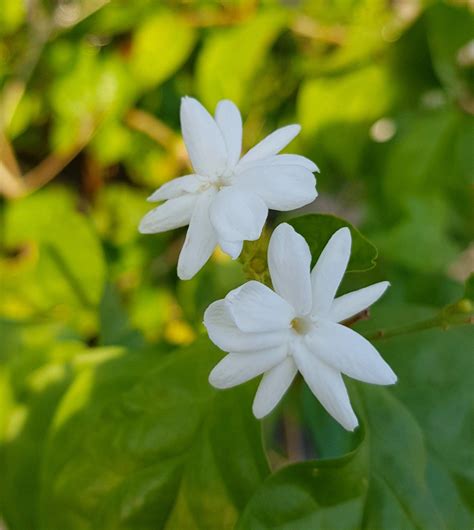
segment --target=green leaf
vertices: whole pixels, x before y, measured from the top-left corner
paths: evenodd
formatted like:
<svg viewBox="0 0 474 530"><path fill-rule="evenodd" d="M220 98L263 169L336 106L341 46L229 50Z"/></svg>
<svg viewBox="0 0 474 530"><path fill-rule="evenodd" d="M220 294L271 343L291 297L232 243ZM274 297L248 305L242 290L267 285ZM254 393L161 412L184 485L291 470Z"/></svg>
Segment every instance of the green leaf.
<svg viewBox="0 0 474 530"><path fill-rule="evenodd" d="M460 113L450 108L445 108L438 110L414 114L403 126L394 139L386 161L383 178L383 186L387 203L392 202L398 204L403 203L407 196L415 194L426 194L427 189L431 191L435 187L447 187L452 184L453 176L452 154L453 148L452 142L453 136L459 126L461 117ZM460 172L456 170L456 177Z"/></svg>
<svg viewBox="0 0 474 530"><path fill-rule="evenodd" d="M115 116L121 116L130 105L135 95L136 90L125 64L119 54L98 55L97 50L85 42L75 49L66 67L55 77L48 90L53 113L53 125L50 141L55 152L67 152L89 139L89 135L101 124Z"/></svg>
<svg viewBox="0 0 474 530"><path fill-rule="evenodd" d="M450 530L469 530L474 524L474 513L471 496L474 491L474 463L472 457L472 448L474 444L474 398L473 391L474 357L471 352L474 339L474 326L470 325L447 331L441 330L430 330L420 333L398 337L380 344L380 350L399 377L399 383L393 387L393 392L410 410L423 430L429 452L428 469L428 480L439 509L442 513Z"/></svg>
<svg viewBox="0 0 474 530"><path fill-rule="evenodd" d="M100 332L99 341L102 346L115 345L119 345L130 348L138 348L144 346L144 340L141 334L132 328L127 315L122 305L119 294L113 285L107 284L104 290L99 309L100 323Z"/></svg>
<svg viewBox="0 0 474 530"><path fill-rule="evenodd" d="M13 321L0 320L0 335L2 339L2 348L0 372L0 467L2 471L0 481L0 509L10 530L37 529L37 517L36 508L38 500L40 468L47 432L56 407L72 377L72 371L69 362L77 352L83 350L83 345L73 335L68 336L57 325L43 324L36 325ZM18 503L18 495L21 495L22 503Z"/></svg>
<svg viewBox="0 0 474 530"><path fill-rule="evenodd" d="M239 106L244 106L248 97L252 80L257 71L261 66L270 47L282 28L286 17L284 12L274 10L260 13L254 17L231 30L215 32L208 37L199 56L197 66L197 89L199 97L208 108L214 108L218 101L225 98L231 99Z"/></svg>
<svg viewBox="0 0 474 530"><path fill-rule="evenodd" d="M411 530L426 528L440 530L444 529L425 481L425 450L420 428L408 411L385 389L368 385L360 385L358 402L364 428L361 434L361 442L355 450L341 458L306 462L289 466L271 475L256 492L247 506L237 526L237 530L307 530L340 530L392 530L396 528Z"/></svg>
<svg viewBox="0 0 474 530"><path fill-rule="evenodd" d="M207 381L209 372L221 355L204 339L184 351L178 351L164 357L152 352L128 355L79 376L62 402L49 437L42 486L40 530L60 530L138 528L142 530L166 528L194 529L209 528L231 529L252 492L268 473L261 445L259 424L251 414L251 399L255 385L248 385L224 392L215 391Z"/></svg>
<svg viewBox="0 0 474 530"><path fill-rule="evenodd" d="M194 31L191 26L182 19L171 12L163 11L145 19L144 23L136 29L133 38L130 59L130 66L133 78L142 88L148 88L156 86L175 72L191 53L195 38Z"/></svg>
<svg viewBox="0 0 474 530"><path fill-rule="evenodd" d="M29 248L24 259L28 259L30 253L36 254L29 265L19 276L11 286L12 294L22 302L48 309L58 304L91 309L99 303L104 285L105 269L104 257L99 239L87 217L76 209L74 196L64 188L50 187L21 200L7 204L5 219L5 243L7 248L16 249ZM63 310L64 317L74 317Z"/></svg>
<svg viewBox="0 0 474 530"><path fill-rule="evenodd" d="M382 66L372 65L336 76L321 77L304 82L298 95L297 108L298 119L302 126L303 138L308 146L317 145L319 158L326 155L336 167L352 175L356 173L364 147L369 141L369 127L388 111L394 98L395 85L390 78L390 72Z"/></svg>
<svg viewBox="0 0 474 530"><path fill-rule="evenodd" d="M445 200L436 196L425 195L418 197L412 197L406 200L406 213L394 227L374 236L383 256L410 269L424 273L442 272L457 256L458 247L449 236L449 212ZM409 251L416 248L416 252Z"/></svg>
<svg viewBox="0 0 474 530"><path fill-rule="evenodd" d="M366 461L363 447L342 458L333 460L305 462L288 466L270 476L251 498L236 526L236 530L359 530L364 508L364 498L367 488L367 481L364 474Z"/></svg>
<svg viewBox="0 0 474 530"><path fill-rule="evenodd" d="M466 281L465 286L464 297L469 300L473 302L474 302L474 272L473 274L472 272Z"/></svg>
<svg viewBox="0 0 474 530"><path fill-rule="evenodd" d="M312 256L312 265L314 265L323 249L333 234L339 229L346 226L350 229L352 237L352 247L351 256L347 271L350 272L359 272L369 270L373 268L378 255L376 247L371 243L352 225L348 222L335 216L323 214L310 214L291 219L288 221L306 240L310 248Z"/></svg>

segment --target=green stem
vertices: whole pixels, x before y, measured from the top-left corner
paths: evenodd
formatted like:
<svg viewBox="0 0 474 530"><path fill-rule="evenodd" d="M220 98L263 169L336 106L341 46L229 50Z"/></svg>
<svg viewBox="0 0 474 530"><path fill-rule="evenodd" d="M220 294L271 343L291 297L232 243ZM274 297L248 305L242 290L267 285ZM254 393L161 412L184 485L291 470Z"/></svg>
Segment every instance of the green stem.
<svg viewBox="0 0 474 530"><path fill-rule="evenodd" d="M436 316L425 320L416 322L387 330L381 329L375 332L363 336L371 341L389 339L395 337L414 333L436 328L447 330L453 327L465 325L474 324L474 314L472 314L472 306L466 307L467 300L462 300L457 303L447 307Z"/></svg>

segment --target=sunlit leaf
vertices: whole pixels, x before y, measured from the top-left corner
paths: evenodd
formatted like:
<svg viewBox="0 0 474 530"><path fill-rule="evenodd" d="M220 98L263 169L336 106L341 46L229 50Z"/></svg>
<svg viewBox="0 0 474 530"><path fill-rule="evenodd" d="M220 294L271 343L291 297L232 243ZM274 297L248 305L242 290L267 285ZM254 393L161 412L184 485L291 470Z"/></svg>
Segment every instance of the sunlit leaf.
<svg viewBox="0 0 474 530"><path fill-rule="evenodd" d="M171 75L186 59L190 53L195 39L194 32L190 25L182 19L171 12L164 11L144 20L144 23L136 29L132 42L131 54L129 59L131 71L136 82L145 88L155 86Z"/></svg>
<svg viewBox="0 0 474 530"><path fill-rule="evenodd" d="M396 92L396 86L390 76L390 72L382 66L371 65L334 76L320 77L304 82L298 96L298 119L303 128L302 133L303 137L316 153L323 151L335 165L352 174L357 169L364 145L369 141L369 127L378 119L388 112Z"/></svg>
<svg viewBox="0 0 474 530"><path fill-rule="evenodd" d="M208 373L220 355L206 339L183 351L178 351L163 359L152 352L145 354L132 354L79 376L64 399L56 416L47 449L41 503L41 528L56 529L105 529L138 527L142 529L175 528L197 529L201 527L231 529L239 512L245 505L251 493L267 474L267 466L261 447L258 422L251 416L249 386L241 387L233 391L217 392L207 382Z"/></svg>
<svg viewBox="0 0 474 530"><path fill-rule="evenodd" d="M253 78L257 71L261 67L269 48L281 29L285 19L285 14L279 11L266 11L233 29L212 34L208 37L200 54L197 66L197 85L198 95L209 108L213 108L220 99L229 98L238 105L245 105Z"/></svg>

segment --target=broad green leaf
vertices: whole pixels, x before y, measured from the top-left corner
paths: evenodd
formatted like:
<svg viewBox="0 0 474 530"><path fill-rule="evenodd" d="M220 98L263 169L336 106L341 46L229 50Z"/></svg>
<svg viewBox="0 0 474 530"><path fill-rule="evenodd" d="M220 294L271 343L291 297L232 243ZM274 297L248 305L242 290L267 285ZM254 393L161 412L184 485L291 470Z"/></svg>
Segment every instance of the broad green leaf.
<svg viewBox="0 0 474 530"><path fill-rule="evenodd" d="M30 324L14 321L0 320L0 335L2 339L2 348L0 368L0 467L0 509L10 530L21 530L25 528L37 529L37 514L36 510L38 499L40 467L46 435L57 404L72 378L72 373L70 361L76 353L83 349L83 345L72 335L68 337L58 325L44 324ZM17 502L20 494L23 502Z"/></svg>
<svg viewBox="0 0 474 530"><path fill-rule="evenodd" d="M132 349L144 346L144 340L140 333L132 328L127 315L122 305L122 302L116 288L111 284L106 284L99 308L100 324L100 330L99 343L104 346L119 345Z"/></svg>
<svg viewBox="0 0 474 530"><path fill-rule="evenodd" d="M387 203L401 204L409 196L415 194L425 194L437 187L447 188L453 185L453 177L457 179L460 172L452 163L453 155L453 136L462 122L460 113L450 108L444 108L440 110L424 112L412 115L411 119L408 119L394 139L386 161L383 178L383 186Z"/></svg>
<svg viewBox="0 0 474 530"><path fill-rule="evenodd" d="M455 258L458 250L457 246L449 236L449 211L444 199L426 196L412 197L406 201L406 213L394 227L379 234L374 234L374 239L377 243L383 256L410 269L424 273L442 272ZM409 251L416 248L416 252Z"/></svg>
<svg viewBox="0 0 474 530"><path fill-rule="evenodd" d="M313 530L392 530L396 528L411 530L425 528L444 530L443 525L425 481L425 451L421 430L409 412L386 389L359 385L358 392L359 413L364 427L361 433L362 440L355 450L341 458L315 461L290 465L268 477L249 502L237 526L238 530L305 530L309 528Z"/></svg>
<svg viewBox="0 0 474 530"><path fill-rule="evenodd" d="M260 441L259 423L251 416L251 398L255 386L248 385L224 392L215 391L207 381L209 372L221 355L204 339L186 350L176 352L164 357L152 352L128 355L98 368L83 372L74 383L59 408L49 438L43 475L40 530L119 529L187 529L215 528L230 529L253 491L261 482L268 472Z"/></svg>
<svg viewBox="0 0 474 530"><path fill-rule="evenodd" d="M320 214L310 214L294 218L288 221L306 240L310 248L312 256L312 265L314 265L324 247L334 233L339 229L346 226L350 229L352 237L352 245L351 256L347 271L350 272L359 272L368 270L373 268L378 255L376 247L371 243L360 233L358 229L346 221L332 215Z"/></svg>
<svg viewBox="0 0 474 530"><path fill-rule="evenodd" d="M56 316L61 320L74 320L80 329L90 329L93 309L99 302L102 292L105 274L104 258L100 242L87 217L76 209L74 196L64 188L51 187L21 200L7 204L5 215L5 247L19 254L15 259L4 257L0 263L3 272L9 279L8 283L2 286L2 313L17 318L18 314L28 316L40 311L53 311L60 307ZM79 312L77 308L90 313Z"/></svg>
<svg viewBox="0 0 474 530"><path fill-rule="evenodd" d="M197 65L197 91L201 100L209 109L213 109L219 100L226 98L230 99L240 106L244 106L247 100L253 78L261 66L270 47L281 30L285 20L284 12L274 10L260 13L256 16L232 29L214 33L208 36L200 53Z"/></svg>
<svg viewBox="0 0 474 530"><path fill-rule="evenodd" d="M271 475L255 493L246 507L235 529L237 530L359 530L364 508L364 497L367 491L366 466L366 457L364 448L360 448L340 459L321 461L314 461L290 465Z"/></svg>
<svg viewBox="0 0 474 530"><path fill-rule="evenodd" d="M132 42L131 54L129 59L131 71L134 79L141 87L148 88L158 85L176 71L186 59L190 53L195 40L194 32L190 24L171 12L163 11L146 19L135 31Z"/></svg>
<svg viewBox="0 0 474 530"><path fill-rule="evenodd" d="M363 148L369 140L369 127L388 112L395 95L395 85L387 68L377 65L371 65L335 76L321 77L303 82L298 96L297 107L298 120L301 124L303 138L308 146L318 146L316 154L328 157L332 164L353 176L358 167Z"/></svg>
<svg viewBox="0 0 474 530"><path fill-rule="evenodd" d="M53 113L53 128L51 133L50 142L54 151L61 152L67 152L87 140L97 127L109 119L121 115L130 105L136 91L124 62L118 54L98 55L96 49L84 42L73 53L67 68L56 77L49 87L49 96Z"/></svg>
<svg viewBox="0 0 474 530"><path fill-rule="evenodd" d="M410 410L423 430L426 443L429 450L429 483L438 506L444 517L449 530L469 530L474 525L474 513L471 494L474 490L474 464L471 451L474 446L474 398L473 389L474 358L472 354L472 346L474 342L474 327L468 325L447 331L441 330L430 330L420 333L398 337L377 346L399 377L399 382L392 391Z"/></svg>

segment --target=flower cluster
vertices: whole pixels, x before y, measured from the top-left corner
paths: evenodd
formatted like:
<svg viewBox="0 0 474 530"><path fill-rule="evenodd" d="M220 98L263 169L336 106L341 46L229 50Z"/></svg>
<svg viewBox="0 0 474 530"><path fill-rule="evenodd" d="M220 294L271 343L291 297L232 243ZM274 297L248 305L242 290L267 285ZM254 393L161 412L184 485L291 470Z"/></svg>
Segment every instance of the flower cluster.
<svg viewBox="0 0 474 530"><path fill-rule="evenodd" d="M353 430L358 424L341 374L369 383L385 385L396 383L395 375L370 342L342 323L377 301L389 286L388 282L382 282L339 297L336 294L350 258L351 234L348 228L339 229L330 239L312 270L310 251L305 239L284 222L274 230L268 247L268 267L274 290L257 281L250 281L212 304L205 312L204 322L211 340L227 354L211 373L208 381L217 388L229 388L263 374L253 405L254 416L261 419L272 411L286 392L298 371L324 407L345 429ZM272 133L241 157L242 121L238 108L227 99L218 103L214 119L197 100L185 97L181 105L181 123L184 140L195 172L168 182L151 195L149 201L166 201L145 215L139 228L142 233L156 233L190 224L178 263L178 276L182 279L190 279L202 268L217 245L234 259L240 255L244 241L259 239L270 209L289 211L311 203L317 196L314 174L319 169L313 162L299 155L278 154L300 131L299 125L289 125Z"/></svg>

